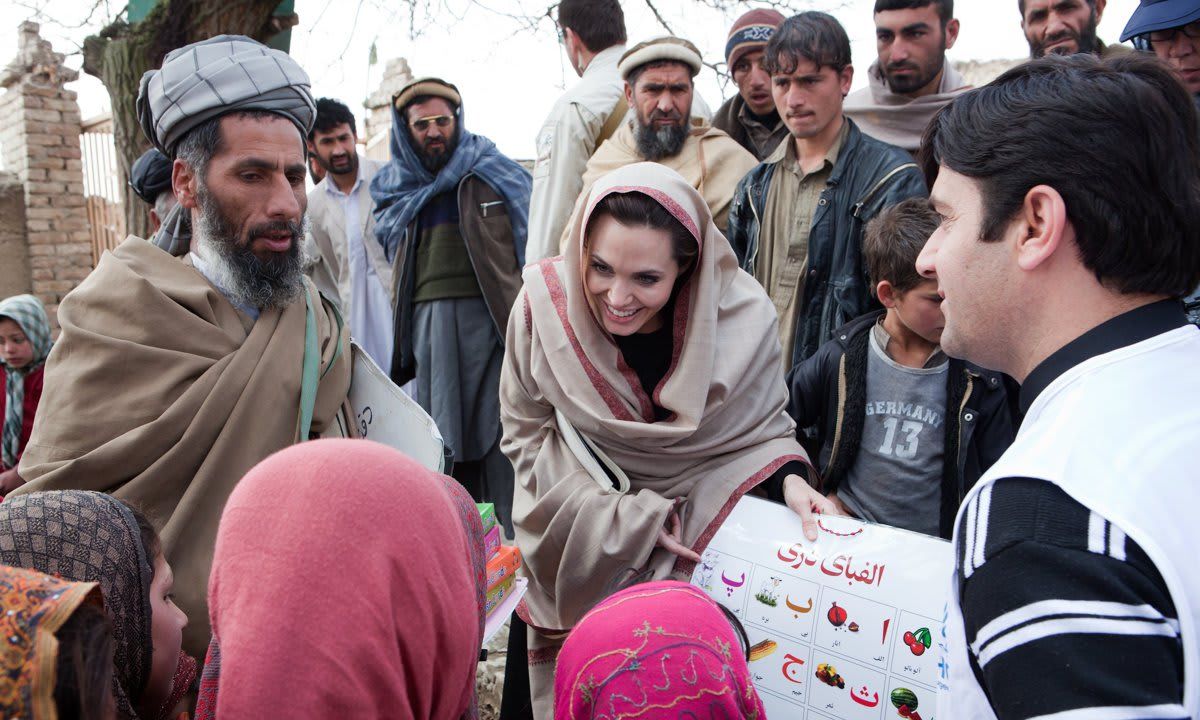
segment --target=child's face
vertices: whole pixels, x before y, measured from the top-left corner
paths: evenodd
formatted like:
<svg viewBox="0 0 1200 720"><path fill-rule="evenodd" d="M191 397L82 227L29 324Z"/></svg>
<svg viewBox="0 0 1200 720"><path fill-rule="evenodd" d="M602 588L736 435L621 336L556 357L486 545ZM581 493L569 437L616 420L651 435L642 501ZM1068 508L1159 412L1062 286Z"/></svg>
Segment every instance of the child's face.
<svg viewBox="0 0 1200 720"><path fill-rule="evenodd" d="M33 347L25 333L19 324L10 318L4 317L0 319L0 358L6 366L14 370L22 368L30 364L33 359Z"/></svg>
<svg viewBox="0 0 1200 720"><path fill-rule="evenodd" d="M907 291L895 293L892 308L897 314L901 323L915 334L932 343L939 343L945 323L941 307L941 299L938 293L938 286L936 280L928 280Z"/></svg>
<svg viewBox="0 0 1200 720"><path fill-rule="evenodd" d="M182 632L188 621L186 614L175 604L172 597L173 585L173 572L163 554L159 553L155 560L154 576L150 588L153 652L150 677L139 706L150 717L156 716L160 708L170 695L182 645Z"/></svg>

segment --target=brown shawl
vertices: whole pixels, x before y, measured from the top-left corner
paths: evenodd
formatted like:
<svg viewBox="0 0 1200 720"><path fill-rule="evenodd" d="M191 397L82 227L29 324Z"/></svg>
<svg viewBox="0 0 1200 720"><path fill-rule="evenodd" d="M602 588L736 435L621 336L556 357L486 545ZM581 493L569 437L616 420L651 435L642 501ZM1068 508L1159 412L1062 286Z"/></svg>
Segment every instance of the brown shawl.
<svg viewBox="0 0 1200 720"><path fill-rule="evenodd" d="M190 654L203 656L209 637L206 590L219 518L226 499L241 477L260 460L298 440L301 373L305 339L306 303L301 298L285 308L264 310L255 323L241 313L194 268L141 239L131 237L103 258L86 280L63 300L59 312L62 333L47 362L45 389L33 433L19 469L28 482L19 492L64 489L105 491L139 506L160 526L166 552L174 570L177 602L190 616L183 645ZM330 428L347 395L350 379L348 331L341 329L342 354L334 361L338 324L334 312L306 280L316 310L321 381L317 392L312 431L319 434Z"/></svg>
<svg viewBox="0 0 1200 720"><path fill-rule="evenodd" d="M684 543L700 553L739 498L790 459L807 460L787 413L774 308L760 285L740 269L727 241L715 227L706 202L684 177L659 164L638 162L599 179L587 200L587 212L574 220L566 256L527 267L524 290L510 318L500 387L503 429L502 448L514 464L517 484L513 508L517 539L530 583L522 616L536 628L552 632L569 629L599 600L611 578L626 569L652 567L657 578L686 576L689 566L655 545L674 498L688 498L680 508ZM654 402L672 414L666 421L654 422L652 403L591 306L583 288L583 229L594 205L608 193L640 191L656 199L689 229L701 247L694 271L678 293L674 317L674 350L670 369L654 393ZM627 473L632 486L626 494L602 488L583 468L562 437L555 418L555 408Z"/></svg>
<svg viewBox="0 0 1200 720"><path fill-rule="evenodd" d="M703 197L720 233L726 229L729 209L738 184L745 175L759 163L755 156L722 131L705 123L693 126L680 152L657 163L673 170ZM601 177L612 171L644 160L638 152L632 121L627 121L621 125L617 132L597 149L589 161L583 179L583 187L573 213L572 222L568 224L560 244L564 251L584 198L588 197L594 183Z"/></svg>

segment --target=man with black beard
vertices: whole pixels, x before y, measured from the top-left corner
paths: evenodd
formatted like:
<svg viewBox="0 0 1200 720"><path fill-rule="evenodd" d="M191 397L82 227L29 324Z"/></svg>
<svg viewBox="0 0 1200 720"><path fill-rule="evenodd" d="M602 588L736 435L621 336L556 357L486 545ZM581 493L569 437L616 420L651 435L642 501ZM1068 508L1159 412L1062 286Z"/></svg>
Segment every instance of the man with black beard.
<svg viewBox="0 0 1200 720"><path fill-rule="evenodd" d="M478 501L494 503L497 517L512 537L513 467L500 451L499 378L508 318L522 283L532 179L529 172L500 152L491 141L464 128L461 96L455 86L437 78L421 78L407 84L393 97L392 161L379 170L369 188L376 207L374 242L390 263L394 286L394 348L390 368L392 380L401 386L415 379L415 399L431 414L455 460L452 473Z"/></svg>
<svg viewBox="0 0 1200 720"><path fill-rule="evenodd" d="M1022 16L1021 26L1029 45L1031 59L1041 58L1048 54L1069 55L1080 53L1089 53L1097 55L1103 59L1131 52L1131 48L1119 45L1107 45L1098 38L1096 32L1108 0L1018 0L1018 6Z"/></svg>
<svg viewBox="0 0 1200 720"><path fill-rule="evenodd" d="M758 163L755 156L724 132L692 116L695 76L702 67L701 55L692 43L676 37L663 37L641 43L629 49L621 58L618 69L625 81L625 97L635 116L621 125L614 135L599 147L588 163L575 213L580 211L579 202L586 198L593 183L601 176L622 166L645 161L658 162L676 171L702 193L719 228L724 231L734 190L741 178Z"/></svg>
<svg viewBox="0 0 1200 720"><path fill-rule="evenodd" d="M393 345L392 284L391 269L380 245L374 241L374 207L369 190L371 181L384 163L358 156L355 118L347 106L328 97L317 100L317 119L308 141L309 152L327 172L326 177L308 195L308 229L306 244L310 262L309 275L323 294L337 301L355 342L382 368L390 368Z"/></svg>
<svg viewBox="0 0 1200 720"><path fill-rule="evenodd" d="M965 78L947 63L945 54L956 42L960 25L954 17L953 0L876 0L874 10L878 57L868 70L869 86L853 93L846 98L843 109L846 116L854 120L866 134L914 153L919 147L924 129L935 114L957 96L971 88Z"/></svg>
<svg viewBox="0 0 1200 720"><path fill-rule="evenodd" d="M349 420L342 412L350 386L349 337L334 308L302 274L301 247L307 198L305 138L316 115L307 75L288 55L241 36L218 36L174 51L142 78L136 109L144 133L171 162L171 186L181 209L190 215L192 231L182 258L134 236L103 257L92 274L62 301L58 316L63 330L46 364L45 387L37 422L19 469L27 492L75 488L111 493L140 507L157 524L175 579L175 601L191 618L184 634L184 650L202 658L210 639L206 591L220 511L238 482L257 462L292 444L325 435L341 435Z"/></svg>

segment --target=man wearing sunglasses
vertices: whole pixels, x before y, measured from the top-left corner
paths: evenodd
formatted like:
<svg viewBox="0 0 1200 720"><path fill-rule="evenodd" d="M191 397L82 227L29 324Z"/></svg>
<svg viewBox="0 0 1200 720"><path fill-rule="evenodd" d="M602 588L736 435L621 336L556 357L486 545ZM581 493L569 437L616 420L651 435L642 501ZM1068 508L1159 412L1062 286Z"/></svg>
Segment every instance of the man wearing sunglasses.
<svg viewBox="0 0 1200 720"><path fill-rule="evenodd" d="M391 266L394 292L395 335L390 374L400 386L415 378L416 400L431 414L454 457L452 474L481 502L491 502L510 537L513 469L499 449L499 377L507 318L519 292L524 263L531 181L530 173L500 152L491 141L464 128L461 96L456 86L434 77L411 81L394 96L390 162L371 181L371 195L375 203L375 236Z"/></svg>
<svg viewBox="0 0 1200 720"><path fill-rule="evenodd" d="M1200 109L1200 0L1142 0L1128 22L1121 36L1122 42L1133 39L1138 47L1149 49L1164 62L1169 65L1187 89ZM1190 322L1200 325L1200 286L1192 294L1184 299L1185 308Z"/></svg>
<svg viewBox="0 0 1200 720"><path fill-rule="evenodd" d="M1147 47L1172 68L1192 95L1200 99L1200 0L1142 0L1128 22L1121 36L1122 42L1133 38L1142 47Z"/></svg>

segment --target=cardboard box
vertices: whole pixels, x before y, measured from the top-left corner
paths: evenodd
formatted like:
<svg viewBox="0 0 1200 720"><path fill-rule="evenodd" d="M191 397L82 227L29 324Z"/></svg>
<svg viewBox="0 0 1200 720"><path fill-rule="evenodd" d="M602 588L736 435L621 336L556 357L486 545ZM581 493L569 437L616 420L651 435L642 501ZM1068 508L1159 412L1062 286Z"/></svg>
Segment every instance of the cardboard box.
<svg viewBox="0 0 1200 720"><path fill-rule="evenodd" d="M509 594L513 588L515 576L510 576L494 588L487 592L485 604L485 615L490 615L494 609L498 607Z"/></svg>
<svg viewBox="0 0 1200 720"><path fill-rule="evenodd" d="M496 518L493 504L488 503L484 504L476 504L480 514L483 525L483 533L488 533L492 528L496 527Z"/></svg>
<svg viewBox="0 0 1200 720"><path fill-rule="evenodd" d="M501 546L495 555L487 563L487 580L486 585L489 591L498 585L514 576L521 563L520 549L512 546Z"/></svg>

